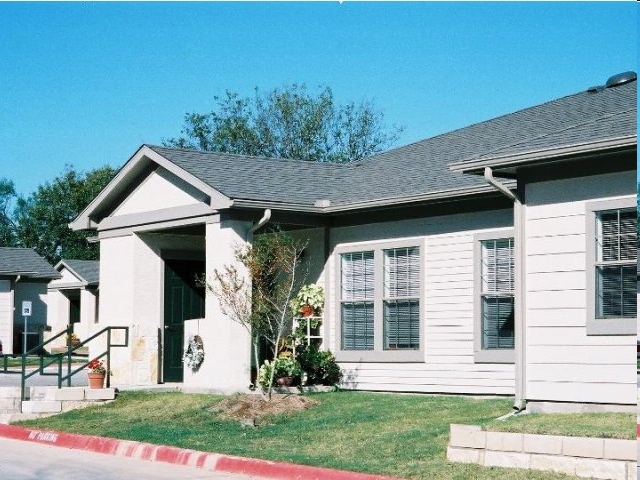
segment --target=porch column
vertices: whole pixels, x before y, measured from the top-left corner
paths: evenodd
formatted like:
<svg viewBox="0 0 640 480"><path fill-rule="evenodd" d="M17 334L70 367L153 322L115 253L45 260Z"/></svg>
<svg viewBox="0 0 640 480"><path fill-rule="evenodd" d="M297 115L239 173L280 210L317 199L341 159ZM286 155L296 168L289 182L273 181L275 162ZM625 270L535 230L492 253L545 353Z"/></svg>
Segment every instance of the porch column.
<svg viewBox="0 0 640 480"><path fill-rule="evenodd" d="M211 292L207 292L205 303L205 314L206 322L212 326L210 335L203 339L205 358L204 362L209 364L207 370L212 373L209 378L210 388L228 392L246 391L250 383L250 355L251 349L249 333L243 326L231 319L223 313L218 300ZM206 274L208 281L213 281L215 269L222 269L225 265L236 264L240 271L245 270L235 257L236 248L246 245L246 236L252 224L248 222L232 220L221 220L220 223L206 224Z"/></svg>

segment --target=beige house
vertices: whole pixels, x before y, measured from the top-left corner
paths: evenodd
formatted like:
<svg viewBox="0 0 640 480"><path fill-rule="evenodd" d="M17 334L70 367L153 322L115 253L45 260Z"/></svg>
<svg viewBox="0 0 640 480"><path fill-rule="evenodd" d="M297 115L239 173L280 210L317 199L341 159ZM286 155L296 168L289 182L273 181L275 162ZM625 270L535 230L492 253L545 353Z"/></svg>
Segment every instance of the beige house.
<svg viewBox="0 0 640 480"><path fill-rule="evenodd" d="M63 259L54 267L60 273L60 278L51 281L48 285L47 301L48 305L48 323L54 334L58 333L69 325L73 325L73 330L81 339L85 339L95 332L98 321L99 276L100 262L92 260ZM59 340L64 344L64 339Z"/></svg>
<svg viewBox="0 0 640 480"><path fill-rule="evenodd" d="M30 314L27 318L26 339L27 349L33 348L40 343L41 337L47 325L47 285L50 281L59 277L59 273L42 257L33 250L28 248L20 248L0 247L0 343L3 353L22 353L25 339L25 320L22 309L23 302L30 302Z"/></svg>
<svg viewBox="0 0 640 480"><path fill-rule="evenodd" d="M405 392L511 395L517 408L585 408L636 409L636 388L632 353L636 331L636 239L635 190L637 143L635 73L611 77L605 87L592 89L398 148L346 166L142 146L126 163L113 180L71 224L72 229L94 229L101 244L100 279L100 325L131 326L132 347L115 352L113 385L179 382L186 386L232 392L246 389L250 381L249 339L245 330L224 316L216 298L200 289L193 278L234 261L234 249L275 223L310 241L305 257L311 281L324 285L326 292L323 345L334 352L344 372L343 388ZM203 339L206 358L199 373L187 371L181 362L187 334L197 332Z"/></svg>

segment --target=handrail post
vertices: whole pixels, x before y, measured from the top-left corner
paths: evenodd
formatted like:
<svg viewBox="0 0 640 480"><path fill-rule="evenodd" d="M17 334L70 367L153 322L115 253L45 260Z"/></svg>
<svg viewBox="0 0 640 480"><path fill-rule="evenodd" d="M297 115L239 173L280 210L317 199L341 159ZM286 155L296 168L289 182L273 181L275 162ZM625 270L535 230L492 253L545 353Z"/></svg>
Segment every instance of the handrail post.
<svg viewBox="0 0 640 480"><path fill-rule="evenodd" d="M109 388L110 386L110 366L111 344L111 329L109 329L107 333L107 355L106 378L106 387Z"/></svg>

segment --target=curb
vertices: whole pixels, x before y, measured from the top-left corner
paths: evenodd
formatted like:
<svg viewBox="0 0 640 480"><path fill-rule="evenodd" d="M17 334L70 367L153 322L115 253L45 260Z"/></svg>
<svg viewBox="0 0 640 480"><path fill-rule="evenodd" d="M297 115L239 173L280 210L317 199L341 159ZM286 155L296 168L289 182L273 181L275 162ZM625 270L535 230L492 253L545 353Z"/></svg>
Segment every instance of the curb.
<svg viewBox="0 0 640 480"><path fill-rule="evenodd" d="M295 464L197 451L153 444L95 436L45 430L37 430L11 425L0 425L0 437L49 445L137 459L189 466L214 472L249 475L281 480L400 480L398 478Z"/></svg>

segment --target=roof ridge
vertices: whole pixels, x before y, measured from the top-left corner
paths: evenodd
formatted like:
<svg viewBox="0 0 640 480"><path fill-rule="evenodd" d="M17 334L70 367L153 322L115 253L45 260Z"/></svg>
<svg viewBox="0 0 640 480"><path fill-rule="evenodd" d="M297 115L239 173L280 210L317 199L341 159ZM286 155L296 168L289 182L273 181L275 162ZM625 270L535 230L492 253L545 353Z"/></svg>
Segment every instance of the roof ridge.
<svg viewBox="0 0 640 480"><path fill-rule="evenodd" d="M358 161L341 163L335 162L328 162L298 159L294 158L276 157L270 157L262 155L252 155L215 151L204 151L193 148L184 148L160 146L149 144L143 144L146 146L154 150L158 149L197 154L205 156L216 156L214 155L227 156L237 158L265 161L284 163L298 163L308 165L310 164L327 166L333 168L340 166L348 166Z"/></svg>

